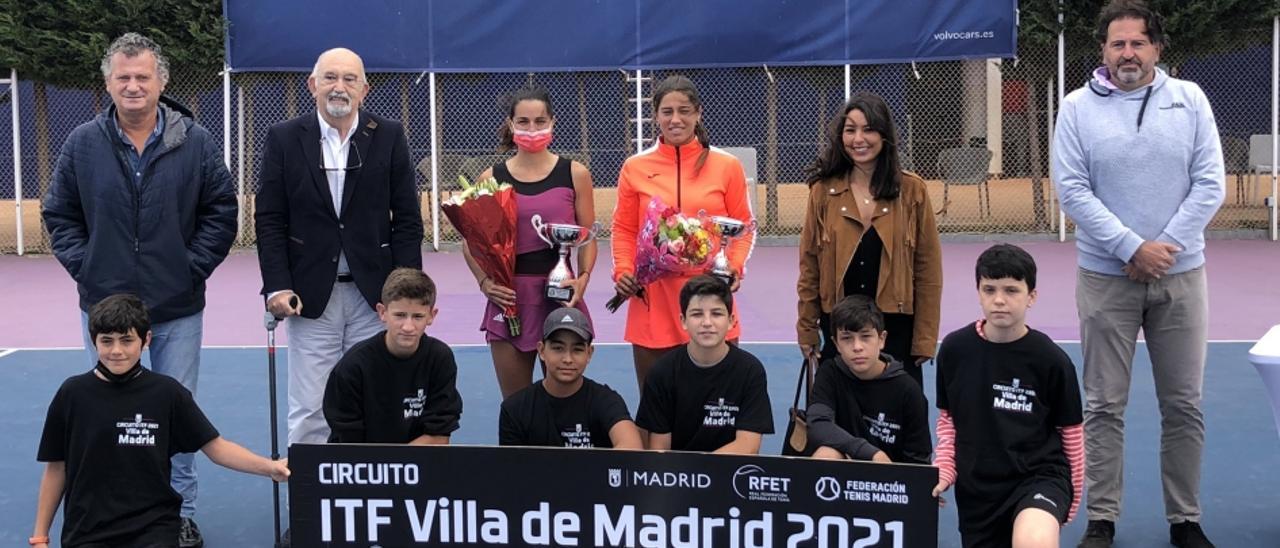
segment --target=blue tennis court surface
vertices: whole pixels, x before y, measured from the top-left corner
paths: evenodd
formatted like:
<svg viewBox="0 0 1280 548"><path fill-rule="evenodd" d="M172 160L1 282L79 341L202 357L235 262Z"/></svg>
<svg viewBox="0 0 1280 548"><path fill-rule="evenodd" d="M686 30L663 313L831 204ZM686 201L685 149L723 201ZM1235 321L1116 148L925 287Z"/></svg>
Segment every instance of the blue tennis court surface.
<svg viewBox="0 0 1280 548"><path fill-rule="evenodd" d="M1259 378L1247 360L1248 343L1212 343L1210 347L1204 394L1207 436L1202 485L1203 524L1210 537L1222 548L1280 546L1280 524L1276 504L1280 499L1280 440ZM82 350L24 350L0 356L0 426L8 442L0 445L0 477L4 478L0 499L0 546L21 546L30 534L41 467L34 459L48 402L64 378L88 370ZM1159 481L1159 419L1145 346L1139 344L1127 424L1124 512L1117 533L1117 546L1167 546L1167 530ZM224 436L262 454L269 453L266 352L264 348L205 348L203 353L197 401ZM198 465L201 479L197 518L209 547L269 547L272 528L270 481L220 468L201 456ZM455 347L459 366L458 387L465 400L461 428L452 439L457 444L493 444L496 440L499 397L487 347ZM777 431L785 430L785 414L793 396L799 355L795 345L743 345L766 364ZM629 346L599 346L587 375L620 391L634 413L638 400ZM960 546L953 504L940 512L939 547ZM1062 546L1073 546L1083 532L1084 510L1064 532ZM284 415L285 352L279 352L280 416ZM778 454L781 434L764 438L764 453ZM1080 345L1070 343L1062 345L1080 368ZM926 394L934 394L931 365L926 369Z"/></svg>

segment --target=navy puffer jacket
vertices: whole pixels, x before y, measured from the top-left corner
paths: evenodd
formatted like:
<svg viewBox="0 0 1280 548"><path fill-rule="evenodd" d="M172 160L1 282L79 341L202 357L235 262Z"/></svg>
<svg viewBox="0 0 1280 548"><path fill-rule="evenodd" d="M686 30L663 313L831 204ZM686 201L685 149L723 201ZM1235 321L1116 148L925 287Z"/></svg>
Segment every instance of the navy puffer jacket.
<svg viewBox="0 0 1280 548"><path fill-rule="evenodd" d="M159 106L164 112L164 126L159 148L142 167L142 184L134 185L125 148L115 127L115 106L72 131L60 151L50 187L43 200L43 215L55 256L77 282L82 311L111 294L129 292L137 295L147 304L153 324L192 315L205 307L205 281L226 256L236 235L238 205L232 186L232 178L209 131L196 124L189 110L164 96Z"/></svg>

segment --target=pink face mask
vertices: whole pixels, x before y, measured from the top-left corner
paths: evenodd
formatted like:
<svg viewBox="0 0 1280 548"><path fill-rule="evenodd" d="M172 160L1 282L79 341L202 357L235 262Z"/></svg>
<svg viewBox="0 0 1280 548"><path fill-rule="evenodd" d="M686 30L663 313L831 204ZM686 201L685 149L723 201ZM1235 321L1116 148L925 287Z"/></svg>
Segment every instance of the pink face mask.
<svg viewBox="0 0 1280 548"><path fill-rule="evenodd" d="M533 153L540 152L547 148L553 137L551 128L537 131L513 130L513 141L520 150Z"/></svg>

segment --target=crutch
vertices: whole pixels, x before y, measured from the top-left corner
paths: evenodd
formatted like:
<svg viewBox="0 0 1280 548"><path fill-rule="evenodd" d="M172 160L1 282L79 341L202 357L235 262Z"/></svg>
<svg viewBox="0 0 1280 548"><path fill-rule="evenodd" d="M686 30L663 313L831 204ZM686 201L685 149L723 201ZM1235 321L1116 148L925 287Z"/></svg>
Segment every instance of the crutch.
<svg viewBox="0 0 1280 548"><path fill-rule="evenodd" d="M264 313L264 325L267 331L267 343L269 386L270 425L271 441L271 460L279 460L277 414L276 359L275 329L282 319L275 317L269 310ZM273 480L273 492L274 548L281 548L280 496L279 483ZM297 297L293 296L290 301L290 307L297 308Z"/></svg>

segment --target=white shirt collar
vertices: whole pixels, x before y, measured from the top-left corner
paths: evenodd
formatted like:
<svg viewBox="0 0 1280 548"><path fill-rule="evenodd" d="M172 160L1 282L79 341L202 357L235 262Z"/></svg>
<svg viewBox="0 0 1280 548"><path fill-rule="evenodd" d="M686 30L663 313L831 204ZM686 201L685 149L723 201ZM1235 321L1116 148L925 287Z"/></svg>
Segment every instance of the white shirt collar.
<svg viewBox="0 0 1280 548"><path fill-rule="evenodd" d="M330 125L320 113L317 109L316 114L318 120L322 138L327 140L331 133L336 134L338 133L337 129ZM350 139L357 128L359 120L358 111L356 112L356 118L345 136L341 136L339 145L345 145Z"/></svg>

